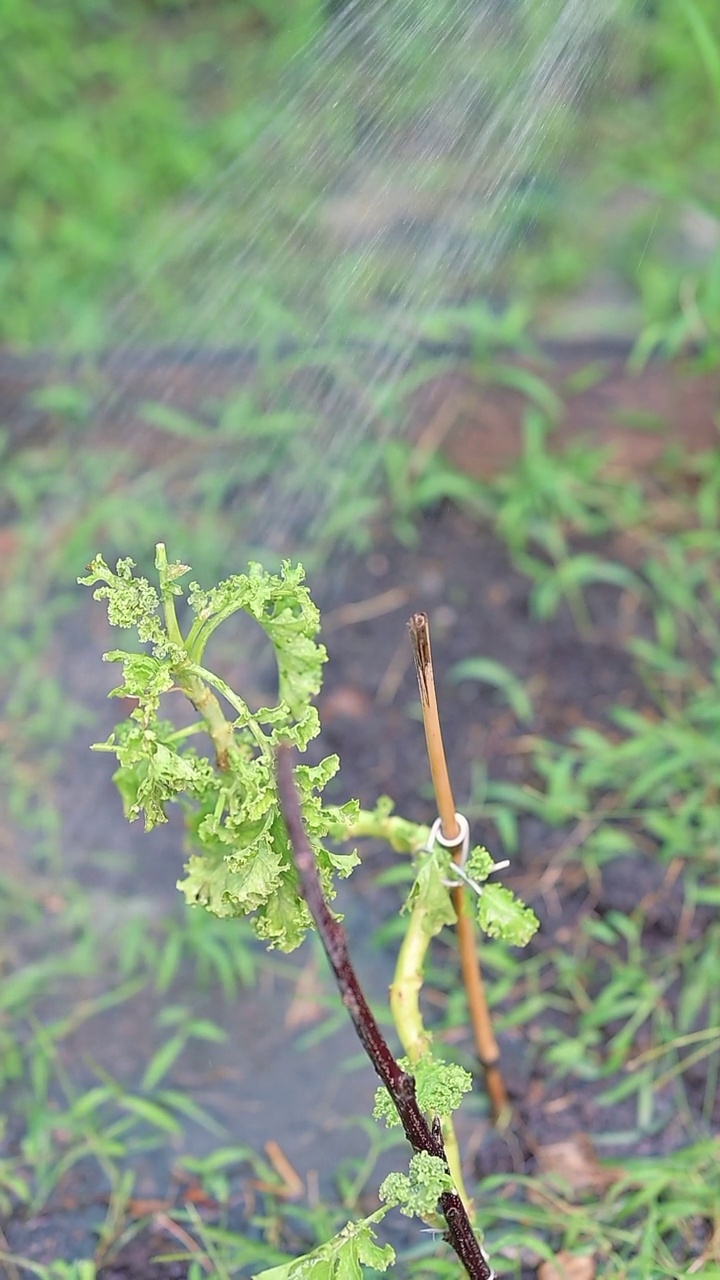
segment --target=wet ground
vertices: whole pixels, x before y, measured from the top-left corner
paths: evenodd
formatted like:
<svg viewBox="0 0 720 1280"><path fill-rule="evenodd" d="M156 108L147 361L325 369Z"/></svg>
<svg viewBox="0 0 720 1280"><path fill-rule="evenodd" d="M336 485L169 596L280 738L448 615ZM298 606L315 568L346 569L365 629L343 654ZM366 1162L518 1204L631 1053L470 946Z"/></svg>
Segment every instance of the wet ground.
<svg viewBox="0 0 720 1280"><path fill-rule="evenodd" d="M443 504L419 520L419 544L411 551L384 537L366 555L345 557L330 577L310 582L325 619L325 640L330 656L321 703L323 752L338 751L343 763L337 798L357 796L368 805L381 793L393 795L399 811L424 822L434 817L405 624L412 611L429 612L450 770L460 807L474 811L473 780L481 766L495 779L532 782L528 733L560 739L578 725L605 725L613 705L643 707L646 697L625 649L627 634L639 622L616 589L599 587L587 592L593 628L583 639L565 608L546 624L531 617L528 582L513 570L505 549L476 522ZM135 1157L136 1179L126 1217L151 1224L124 1248L109 1251L100 1276L136 1280L187 1275L185 1262L150 1263L156 1254L182 1250L167 1216L196 1186L178 1173L180 1156L205 1154L220 1144L259 1149L276 1142L302 1180L304 1198L329 1189L336 1161L365 1152L364 1137L345 1122L369 1112L375 1085L370 1068L362 1065L349 1027L309 1046L302 1039L321 1024L334 998L318 950L307 946L285 961L260 965L258 986L240 991L230 1004L214 989L202 995L177 984L171 998L220 1023L228 1034L225 1044L192 1042L168 1078L210 1113L219 1128L215 1135L188 1121L181 1136ZM79 883L91 898L93 917L108 934L131 918L154 921L176 907L175 882L182 868L182 834L176 822L147 835L124 824L106 757L87 752L87 741L106 737L118 709L104 700L114 674L98 658L113 643L99 607L86 600L56 629L48 661L67 675L71 692L91 715L65 754L58 782L65 884ZM498 1171L534 1171L553 1145L572 1141L587 1185L603 1186L592 1148L578 1154L576 1134L597 1142L601 1155L613 1158L670 1150L688 1140L670 1088L655 1097L652 1123L639 1134L632 1099L613 1107L612 1122L597 1100L609 1081L553 1080L533 1048L540 1021L502 1035L505 1071L518 1120L510 1142L493 1139L480 1093L461 1124L471 1177ZM525 820L508 881L533 905L543 924L530 952L558 947L574 952L580 919L646 903L644 945L648 956L672 948L683 903L678 883L641 850L605 864L600 881L584 875L581 861L558 873L558 852L578 834ZM62 1065L79 1091L97 1082L97 1066L134 1088L164 1034L156 1020L164 1001L144 991L83 1023L61 1042ZM96 1234L107 1214L107 1191L88 1160L62 1177L47 1206L31 1218L16 1212L3 1227L9 1250L40 1262L93 1256ZM371 929L394 917L398 890L377 887L377 876L393 859L375 848L341 895L361 974L373 998L381 1000L391 973L393 948L374 943ZM512 402L473 392L478 410L445 411L456 461L481 472L509 455L518 432ZM531 691L536 713L532 725L521 725L488 685L451 683L452 664L479 654L506 664ZM710 413L717 382L706 374L692 384L690 419L672 417L671 434L706 443L713 431ZM606 430L609 401L622 408L618 361L567 416L571 424L594 410ZM232 657L221 653L225 676L241 689L264 682L264 665ZM249 1170L239 1167L231 1225L241 1230L255 1195ZM634 395L627 414L658 410L648 385L626 380ZM32 879L16 842L4 869ZM657 440L620 423L617 442ZM496 833L479 820L473 834L492 848ZM675 376L673 405L680 399L678 376L656 368L653 386ZM442 410L427 389L427 423ZM698 914L683 924L686 937L704 926ZM461 1032L452 1043L470 1055L470 1039ZM10 1154L19 1134L11 1129L5 1148ZM28 944L41 948L42 923ZM199 1207L212 1219L212 1207L198 1194ZM92 975L84 979L88 995L97 987ZM497 431L482 416L497 413ZM552 1014L568 1035L573 1027Z"/></svg>
<svg viewBox="0 0 720 1280"><path fill-rule="evenodd" d="M698 452L717 443L716 409L720 386L717 369L704 369L691 355L673 362L652 359L632 370L627 363L634 347L627 339L585 337L581 325L577 338L538 345L532 355L518 355L511 347L490 349L483 359L464 338L439 342L416 341L404 357L365 341L342 348L350 360L391 367L398 377L420 359L429 374L410 400L409 431L433 447L442 447L452 461L472 475L493 475L519 455L525 398L520 380L514 384L507 371L516 370L535 373L567 407L556 436L560 444L582 434L611 449L614 457L632 469L657 462L669 445ZM100 447L131 440L136 454L150 465L170 449L193 448L192 441L173 439L167 430L157 430L142 412L146 405L159 402L212 424L213 410L249 384L259 361L253 349L129 349L88 360L62 361L48 353L26 355L0 350L0 406L12 447L38 443L67 428L66 420L44 399L57 385L78 388L82 397L99 402L105 412L83 428L82 438ZM286 362L298 354L298 346L288 343L273 350L281 378ZM324 382L319 395L330 401L337 390ZM323 351L309 367L315 382ZM201 440L194 448L206 451L208 440Z"/></svg>

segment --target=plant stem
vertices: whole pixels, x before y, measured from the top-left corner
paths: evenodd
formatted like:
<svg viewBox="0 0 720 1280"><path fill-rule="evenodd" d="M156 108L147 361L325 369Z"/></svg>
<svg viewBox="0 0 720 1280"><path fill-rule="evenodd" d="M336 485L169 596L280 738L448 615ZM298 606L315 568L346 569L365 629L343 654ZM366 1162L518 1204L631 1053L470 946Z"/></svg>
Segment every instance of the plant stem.
<svg viewBox="0 0 720 1280"><path fill-rule="evenodd" d="M427 910L423 905L413 908L398 958L394 981L390 988L390 1003L396 1028L406 1054L414 1065L430 1048L430 1036L424 1027L420 1011L419 997L423 981L423 969L430 938L430 931L426 925Z"/></svg>
<svg viewBox="0 0 720 1280"><path fill-rule="evenodd" d="M233 726L223 714L219 701L199 677L175 670L174 674L178 687L185 695L202 718L205 727L214 745L217 765L224 773L229 769L232 752L235 747L235 742Z"/></svg>
<svg viewBox="0 0 720 1280"><path fill-rule="evenodd" d="M376 811L360 809L356 819L350 825L339 823L330 833L332 839L345 842L366 838L373 838L387 843L394 852L412 854L419 852L426 845L430 832L427 826L416 824L396 814L380 814Z"/></svg>
<svg viewBox="0 0 720 1280"><path fill-rule="evenodd" d="M473 922L466 909L465 890L461 885L451 891L457 919L458 951L476 1049L483 1071L493 1119L497 1122L508 1112L508 1099L499 1064L499 1049L494 1035L480 968ZM457 839L458 843L452 850L455 860L461 856L460 833L444 748L435 687L428 619L424 613L417 613L410 619L409 628L415 663L431 775L444 839L449 842Z"/></svg>
<svg viewBox="0 0 720 1280"><path fill-rule="evenodd" d="M344 928L333 916L324 899L313 854L303 826L299 801L293 778L290 748L281 746L277 753L278 791L282 810L293 850L301 891L316 925L341 995L362 1044L377 1074L395 1103L406 1137L415 1153L426 1152L448 1165L439 1126L431 1128L417 1105L414 1077L402 1070L392 1054L366 1001L350 958ZM440 1198L440 1207L447 1225L446 1240L450 1243L472 1280L494 1280L494 1276L476 1237L461 1198L456 1191L445 1191Z"/></svg>
<svg viewBox="0 0 720 1280"><path fill-rule="evenodd" d="M419 999L424 977L424 962L433 932L427 922L427 908L417 903L412 908L409 924L399 953L393 982L390 987L390 1005L394 1023L406 1055L413 1068L430 1047L430 1037L424 1026ZM442 1135L449 1168L455 1185L469 1215L473 1213L472 1203L465 1187L459 1148L453 1120L449 1115L441 1118Z"/></svg>
<svg viewBox="0 0 720 1280"><path fill-rule="evenodd" d="M180 647L184 647L184 643L177 619L175 604L175 594L172 589L165 543L157 543L156 548L155 564L159 579L162 605L166 629L169 638L172 643Z"/></svg>
<svg viewBox="0 0 720 1280"><path fill-rule="evenodd" d="M229 767L231 754L235 744L233 727L223 714L219 701L207 687L203 678L211 674L200 670L198 674L188 672L179 667L172 671L178 687L185 695L202 718L205 727L214 745L218 768L226 772ZM165 544L157 543L155 563L159 578L162 604L166 630L170 641L179 648L185 650L185 644L178 624L175 606L175 593L172 588L172 574L168 562ZM226 693L226 686L221 691Z"/></svg>

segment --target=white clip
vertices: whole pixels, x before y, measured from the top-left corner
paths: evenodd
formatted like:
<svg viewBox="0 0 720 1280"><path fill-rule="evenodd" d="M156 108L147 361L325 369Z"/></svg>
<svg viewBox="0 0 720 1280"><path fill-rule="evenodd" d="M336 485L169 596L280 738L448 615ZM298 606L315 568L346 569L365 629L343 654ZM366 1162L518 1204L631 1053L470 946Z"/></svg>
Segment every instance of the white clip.
<svg viewBox="0 0 720 1280"><path fill-rule="evenodd" d="M469 824L464 815L455 812L455 820L459 829L457 835L451 839L444 835L442 829L442 820L439 816L435 821L431 829L428 841L428 850L431 851L434 844L437 843L446 848L454 850L460 847L460 855L457 865L464 866L469 853L470 835Z"/></svg>
<svg viewBox="0 0 720 1280"><path fill-rule="evenodd" d="M483 891L482 886L470 877L464 869L469 855L470 839L469 823L463 814L455 813L455 819L459 829L459 834L451 840L442 833L442 820L439 816L431 827L425 851L431 853L435 842L446 848L454 850L460 847L460 857L453 861L452 870L461 879L443 881L447 888L459 888L465 885L472 888L480 897ZM505 869L510 865L509 858L492 864L489 874Z"/></svg>

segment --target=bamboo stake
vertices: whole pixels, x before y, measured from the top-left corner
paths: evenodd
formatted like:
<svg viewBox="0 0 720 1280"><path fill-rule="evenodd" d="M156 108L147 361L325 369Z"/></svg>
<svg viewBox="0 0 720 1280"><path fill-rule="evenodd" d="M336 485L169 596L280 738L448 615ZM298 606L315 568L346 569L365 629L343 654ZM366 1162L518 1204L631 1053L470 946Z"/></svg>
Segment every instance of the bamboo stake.
<svg viewBox="0 0 720 1280"><path fill-rule="evenodd" d="M457 919L458 946L461 972L467 995L470 1017L477 1054L483 1071L493 1119L497 1124L508 1111L508 1099L500 1067L500 1053L494 1034L479 963L473 921L466 908L464 886L452 889L452 897ZM414 656L429 763L443 837L448 843L458 839L458 844L451 850L456 861L461 856L460 827L457 821L455 805L444 748L435 687L428 618L423 612L413 615L408 624Z"/></svg>

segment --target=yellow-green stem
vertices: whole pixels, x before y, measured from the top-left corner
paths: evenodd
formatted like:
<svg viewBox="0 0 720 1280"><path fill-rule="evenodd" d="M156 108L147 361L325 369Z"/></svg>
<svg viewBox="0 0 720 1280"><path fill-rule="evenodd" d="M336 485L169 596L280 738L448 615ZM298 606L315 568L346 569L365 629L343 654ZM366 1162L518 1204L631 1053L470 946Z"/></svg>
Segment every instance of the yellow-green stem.
<svg viewBox="0 0 720 1280"><path fill-rule="evenodd" d="M183 648L184 643L177 619L175 607L174 593L168 576L169 568L165 544L159 542L156 546L155 565L159 575L162 605L167 633L171 643Z"/></svg>
<svg viewBox="0 0 720 1280"><path fill-rule="evenodd" d="M423 984L425 959L432 934L427 924L427 909L417 904L412 909L408 926L398 957L393 982L390 988L390 1007L398 1036L412 1068L430 1047L430 1036L424 1027L420 1005L420 992ZM465 1186L455 1128L451 1116L440 1117L444 1145L453 1182L472 1220L473 1207Z"/></svg>
<svg viewBox="0 0 720 1280"><path fill-rule="evenodd" d="M427 843L430 832L429 826L414 823L397 815L361 809L356 818L350 825L339 823L329 833L332 839L346 842L364 838L374 838L386 843L397 853L418 853Z"/></svg>
<svg viewBox="0 0 720 1280"><path fill-rule="evenodd" d="M215 748L217 766L224 771L228 769L233 749L235 745L233 727L224 715L217 699L199 677L177 674L178 686L189 700L202 719Z"/></svg>

